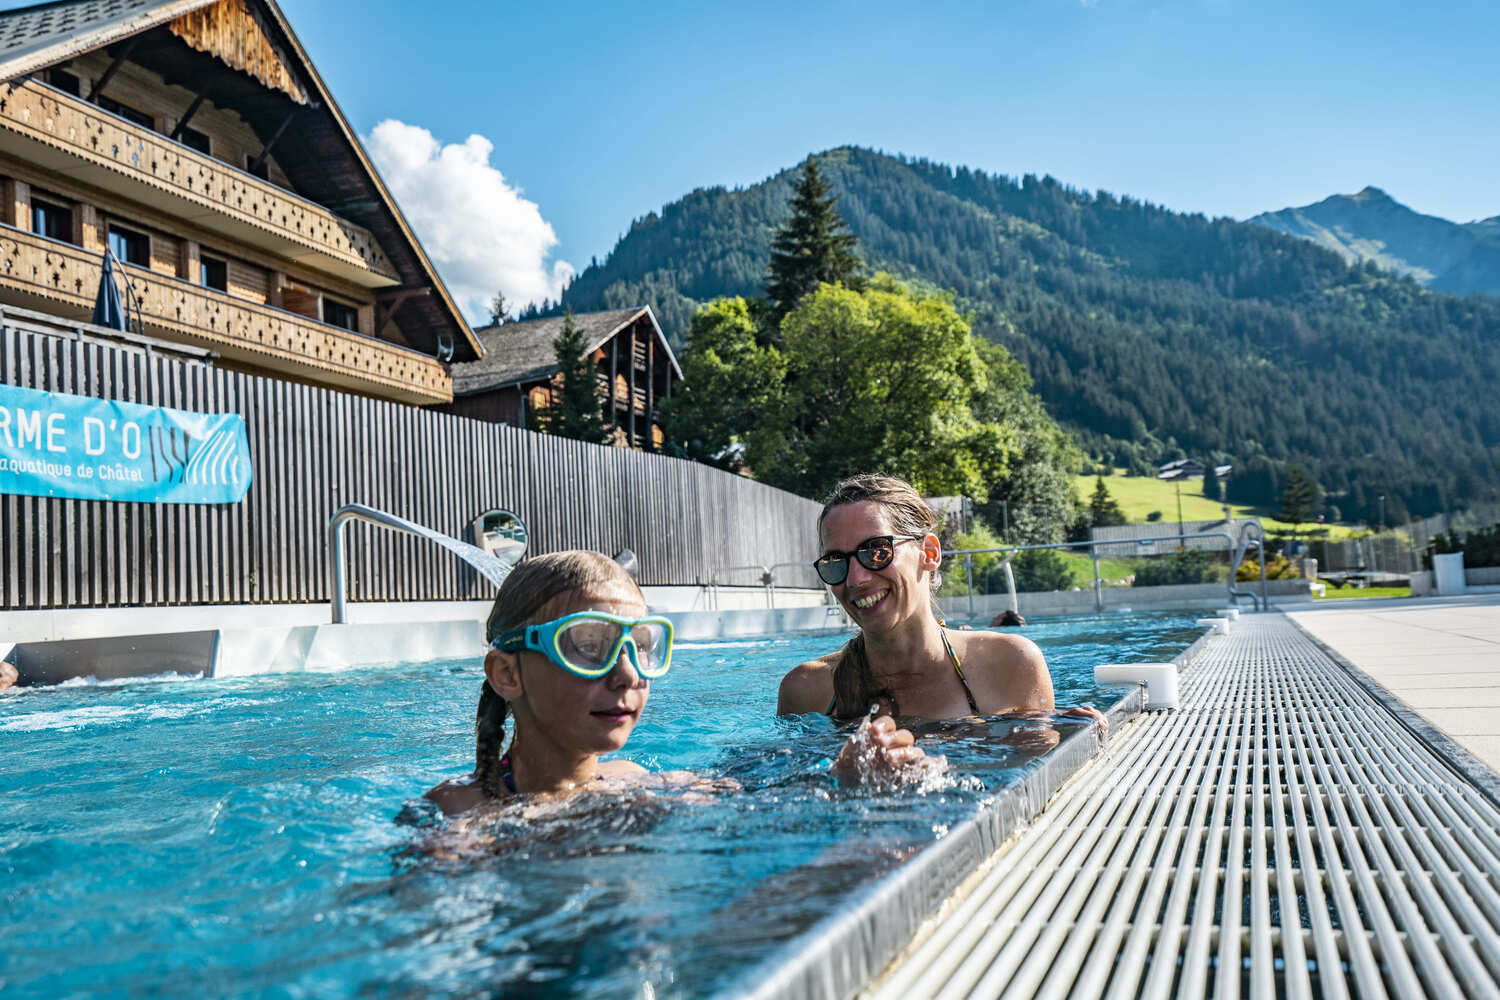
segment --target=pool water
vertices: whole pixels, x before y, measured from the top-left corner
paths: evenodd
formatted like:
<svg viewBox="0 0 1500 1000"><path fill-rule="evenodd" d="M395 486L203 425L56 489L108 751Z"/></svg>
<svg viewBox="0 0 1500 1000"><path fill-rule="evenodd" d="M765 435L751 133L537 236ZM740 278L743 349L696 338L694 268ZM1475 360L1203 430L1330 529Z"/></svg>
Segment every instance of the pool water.
<svg viewBox="0 0 1500 1000"><path fill-rule="evenodd" d="M845 735L823 718L774 719L776 683L788 667L838 646L842 635L683 643L623 755L656 769L684 769L736 780L740 791L653 791L513 806L485 823L493 842L483 850L456 851L454 830L402 806L439 780L472 767L472 718L481 676L478 659L321 674L86 683L0 693L0 991L7 997L115 994L337 996L356 994L448 995L695 996L749 982L767 951L809 928L850 894L936 839L1025 769L1035 755L1008 720L926 727L921 742L950 761L949 774L921 786L882 791L838 790L825 771ZM1060 704L1111 701L1121 689L1095 689L1090 674L1096 662L1168 659L1200 634L1191 616L1154 614L1042 621L1024 630L1049 656ZM1060 734L1082 724L1058 720Z"/></svg>

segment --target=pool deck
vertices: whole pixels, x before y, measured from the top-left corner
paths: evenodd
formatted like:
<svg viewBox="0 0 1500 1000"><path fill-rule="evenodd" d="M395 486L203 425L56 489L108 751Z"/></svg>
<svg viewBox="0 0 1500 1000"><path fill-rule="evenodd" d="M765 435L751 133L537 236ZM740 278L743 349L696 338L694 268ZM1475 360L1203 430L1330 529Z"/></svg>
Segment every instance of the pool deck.
<svg viewBox="0 0 1500 1000"><path fill-rule="evenodd" d="M1495 653L1500 636L1493 597L1415 603L1312 606L1244 616L1226 636L1212 636L1183 672L1181 708L1140 715L1113 732L1108 752L1080 767L1035 820L982 863L861 995L869 1000L911 997L1416 997L1500 996L1500 810L1493 773L1467 754L1362 672L1358 663L1418 696L1421 678L1459 676L1450 688L1478 693L1496 684ZM1446 716L1456 698L1422 710L1458 730L1468 715Z"/></svg>
<svg viewBox="0 0 1500 1000"><path fill-rule="evenodd" d="M1324 646L1381 686L1494 772L1500 772L1500 593L1466 597L1322 602L1283 609L1289 617Z"/></svg>

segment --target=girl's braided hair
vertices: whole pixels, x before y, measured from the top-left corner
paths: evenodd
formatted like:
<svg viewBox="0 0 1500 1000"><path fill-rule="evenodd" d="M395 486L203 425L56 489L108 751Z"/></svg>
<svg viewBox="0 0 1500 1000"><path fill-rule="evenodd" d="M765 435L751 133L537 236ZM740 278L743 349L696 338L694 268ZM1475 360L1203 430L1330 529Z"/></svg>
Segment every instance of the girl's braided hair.
<svg viewBox="0 0 1500 1000"><path fill-rule="evenodd" d="M639 594L639 588L627 572L608 556L593 551L570 550L530 558L517 565L502 583L486 622L486 641L491 642L512 629L540 621L540 614L548 604L565 595L580 595L610 583L623 582ZM476 750L475 773L481 787L492 797L500 796L500 763L508 704L491 686L486 678L483 683L476 713Z"/></svg>
<svg viewBox="0 0 1500 1000"><path fill-rule="evenodd" d="M818 522L820 532L829 513L837 507L864 501L875 502L885 509L895 533L922 537L934 531L937 523L935 515L913 486L900 478L875 474L863 474L846 479L837 484L825 503ZM894 713L895 700L889 692L876 686L866 652L864 635L862 630L846 643L834 672L835 701L833 715L839 719L862 715L872 701L882 698L889 699ZM934 572L929 581L934 595L941 582L941 572ZM940 617L934 596L932 606L934 617Z"/></svg>

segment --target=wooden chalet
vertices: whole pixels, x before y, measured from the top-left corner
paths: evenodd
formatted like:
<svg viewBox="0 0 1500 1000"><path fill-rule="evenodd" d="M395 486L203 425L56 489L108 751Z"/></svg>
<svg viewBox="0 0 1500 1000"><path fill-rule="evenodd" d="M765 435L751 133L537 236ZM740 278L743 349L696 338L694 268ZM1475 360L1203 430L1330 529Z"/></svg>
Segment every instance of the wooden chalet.
<svg viewBox="0 0 1500 1000"><path fill-rule="evenodd" d="M657 417L659 402L671 396L683 373L649 306L630 309L578 314L573 317L596 367L597 394L619 445L649 451L660 450L665 440ZM553 345L563 329L563 316L479 328L477 332L485 353L480 361L453 365L453 403L442 408L457 415L525 427L528 412L553 406L561 378Z"/></svg>
<svg viewBox="0 0 1500 1000"><path fill-rule="evenodd" d="M277 5L267 0L64 0L0 13L0 204L0 302L77 320L91 317L106 247L113 252L138 306L141 333L214 351L219 365L411 403L438 404L452 399L447 361L474 361L481 351L476 339Z"/></svg>

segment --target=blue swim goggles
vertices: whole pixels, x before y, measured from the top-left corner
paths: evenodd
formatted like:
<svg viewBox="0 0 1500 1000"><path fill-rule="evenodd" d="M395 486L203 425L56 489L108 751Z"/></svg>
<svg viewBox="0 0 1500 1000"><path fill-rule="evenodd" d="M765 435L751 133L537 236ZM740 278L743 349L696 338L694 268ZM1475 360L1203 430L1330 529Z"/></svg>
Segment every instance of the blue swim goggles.
<svg viewBox="0 0 1500 1000"><path fill-rule="evenodd" d="M567 615L545 623L523 626L506 632L491 643L492 648L505 652L536 651L567 671L579 677L597 679L610 673L624 649L637 673L643 678L654 679L664 676L670 668L674 628L667 618L659 616L630 618L599 611L584 611Z"/></svg>

